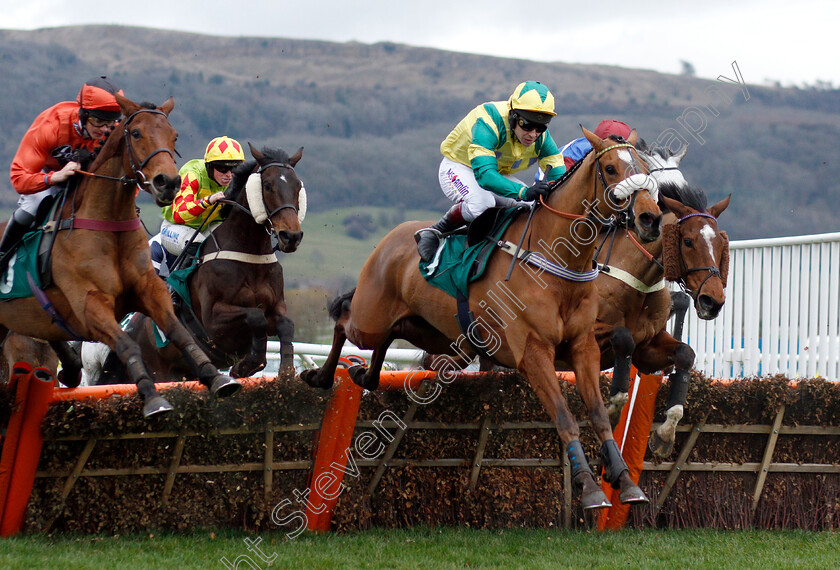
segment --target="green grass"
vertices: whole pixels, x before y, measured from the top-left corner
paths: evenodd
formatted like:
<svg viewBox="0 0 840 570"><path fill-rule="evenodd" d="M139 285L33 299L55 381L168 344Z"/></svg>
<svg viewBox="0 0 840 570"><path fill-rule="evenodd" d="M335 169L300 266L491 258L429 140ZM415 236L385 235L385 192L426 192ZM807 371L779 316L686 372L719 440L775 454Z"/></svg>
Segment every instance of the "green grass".
<svg viewBox="0 0 840 570"><path fill-rule="evenodd" d="M304 237L300 247L296 252L282 256L281 262L283 266L286 282L292 284L308 284L335 281L342 278L355 282L365 261L379 241L398 224L394 223L381 224L379 219L383 214L392 217L398 214L396 209L376 207L360 207L307 214L302 226ZM364 240L355 239L348 236L342 221L347 216L356 213L369 213L378 226L377 231ZM407 210L399 216L405 220L437 220L443 212L415 210Z"/></svg>
<svg viewBox="0 0 840 570"><path fill-rule="evenodd" d="M0 541L0 567L10 569L98 569L168 568L213 570L225 568L222 557L233 563L239 556L250 556L262 568L324 569L331 568L632 568L835 568L840 566L840 536L837 532L693 531L630 530L603 533L536 530L476 531L465 529L416 529L380 530L350 534L303 535L295 540L286 539L281 533L199 532L188 535L135 535L114 537L60 536L27 536ZM249 551L244 539L258 540L260 550L268 557L276 555L271 566ZM239 568L246 569L249 565L241 560Z"/></svg>

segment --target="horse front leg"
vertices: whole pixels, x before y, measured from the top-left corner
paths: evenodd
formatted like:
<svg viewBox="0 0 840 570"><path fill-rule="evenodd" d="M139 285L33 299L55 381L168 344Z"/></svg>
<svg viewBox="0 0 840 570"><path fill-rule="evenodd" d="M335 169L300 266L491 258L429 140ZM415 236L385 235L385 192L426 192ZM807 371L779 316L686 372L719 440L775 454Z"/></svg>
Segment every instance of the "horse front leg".
<svg viewBox="0 0 840 570"><path fill-rule="evenodd" d="M609 401L607 405L607 412L612 426L616 425L620 416L623 406L629 401L629 387L632 358L635 346L631 331L625 327L615 327L610 334L610 344L614 357L613 375L609 393Z"/></svg>
<svg viewBox="0 0 840 570"><path fill-rule="evenodd" d="M388 348L395 338L392 333L380 344L374 349L371 361L366 369L361 366L352 366L349 371L351 377L356 384L367 390L377 390L379 383L381 370L384 363Z"/></svg>
<svg viewBox="0 0 840 570"><path fill-rule="evenodd" d="M293 342L295 330L294 322L288 316L284 315L277 319L276 329L278 338L281 344L281 359L280 368L281 372L288 372L293 373L294 369L294 347Z"/></svg>
<svg viewBox="0 0 840 570"><path fill-rule="evenodd" d="M330 389L334 383L335 372L340 358L341 352L347 337L344 326L347 317L338 318L338 320L334 326L334 337L330 352L323 366L317 369L304 370L300 374L300 379L313 388Z"/></svg>
<svg viewBox="0 0 840 570"><path fill-rule="evenodd" d="M140 346L127 334L120 327L114 317L114 298L96 290L87 292L84 305L84 317L91 339L108 345L124 365L130 379L137 387L138 392L144 400L143 413L145 418L163 415L174 410L171 404L157 392L152 378L144 364Z"/></svg>
<svg viewBox="0 0 840 570"><path fill-rule="evenodd" d="M601 395L599 381L600 350L592 332L574 340L571 345L569 355L576 378L576 386L589 413L591 422L602 445L600 455L604 470L603 477L613 488L620 490L619 498L622 504L643 503L649 502L643 491L629 476L629 469L612 434L612 428Z"/></svg>
<svg viewBox="0 0 840 570"><path fill-rule="evenodd" d="M241 384L229 376L221 373L202 350L198 346L192 336L175 315L170 295L163 281L150 270L148 278L143 281L143 286L138 293L138 303L141 307L141 312L148 315L167 337L181 352L185 361L201 383L208 388L211 394L219 398L231 396L241 390Z"/></svg>
<svg viewBox="0 0 840 570"><path fill-rule="evenodd" d="M674 450L676 428L683 415L690 378L690 370L694 363L695 353L688 345L676 339L663 329L648 344L636 351L634 361L639 369L647 372L661 370L673 365L675 370L669 376L670 390L665 412L665 421L649 437L649 446L652 452L660 457L668 457Z"/></svg>
<svg viewBox="0 0 840 570"><path fill-rule="evenodd" d="M231 369L231 375L236 378L248 377L266 367L267 335L268 322L262 310L257 308L236 306L219 302L214 304L210 315L203 315L202 319L209 334L218 348L225 352L229 352L239 356L242 352L245 339L250 338L247 352Z"/></svg>
<svg viewBox="0 0 840 570"><path fill-rule="evenodd" d="M518 365L518 369L525 375L556 427L558 433L567 448L567 454L572 470L572 477L575 484L581 491L581 502L584 509L600 508L612 506L607 497L595 481L594 475L579 439L580 433L578 422L569 409L561 391L554 368L554 350L530 332L525 343L523 356Z"/></svg>

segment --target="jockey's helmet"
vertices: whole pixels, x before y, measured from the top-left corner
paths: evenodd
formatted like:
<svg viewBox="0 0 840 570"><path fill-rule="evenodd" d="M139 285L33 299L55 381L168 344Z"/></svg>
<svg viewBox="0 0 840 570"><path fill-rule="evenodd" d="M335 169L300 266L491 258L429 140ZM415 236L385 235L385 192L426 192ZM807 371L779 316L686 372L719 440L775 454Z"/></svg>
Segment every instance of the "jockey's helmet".
<svg viewBox="0 0 840 570"><path fill-rule="evenodd" d="M213 139L208 143L204 157L205 162L208 168L229 170L245 160L243 149L239 142L227 136L221 136Z"/></svg>
<svg viewBox="0 0 840 570"><path fill-rule="evenodd" d="M554 110L554 97L546 86L537 81L527 81L518 85L509 99L511 125L512 129L516 119L520 117L529 122L547 125L556 114Z"/></svg>
<svg viewBox="0 0 840 570"><path fill-rule="evenodd" d="M103 75L89 80L82 86L77 96L77 101L81 107L79 115L83 124L89 116L104 121L112 122L119 120L122 114L120 107L115 98L115 94L123 94L122 90L112 81Z"/></svg>
<svg viewBox="0 0 840 570"><path fill-rule="evenodd" d="M616 120L605 120L600 122L594 131L595 135L602 139L604 139L613 134L626 140L629 136L632 130L626 123Z"/></svg>

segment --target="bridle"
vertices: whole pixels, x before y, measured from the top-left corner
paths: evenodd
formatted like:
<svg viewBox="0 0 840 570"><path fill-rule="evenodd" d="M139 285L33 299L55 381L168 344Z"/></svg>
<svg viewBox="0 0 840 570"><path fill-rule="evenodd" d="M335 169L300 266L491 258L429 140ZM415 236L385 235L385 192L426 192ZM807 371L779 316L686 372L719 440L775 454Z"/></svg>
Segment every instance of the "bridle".
<svg viewBox="0 0 840 570"><path fill-rule="evenodd" d="M270 212L265 212L265 219L260 222L257 218L259 214L255 215L253 211L254 205L250 203L250 198L248 199L250 208L234 200L227 198L218 201L217 204L223 204L230 205L239 209L255 220L255 222L263 226L270 237L275 237L277 233L271 222L274 215L283 210L290 209L298 216L300 215L299 207L289 202L281 204ZM271 162L261 166L251 174L259 174L261 177L263 172L272 167L282 168L286 168L292 171L297 176L292 165L286 162ZM279 238L273 249L279 252ZM264 201L261 197L262 202L260 206L264 209ZM241 192L247 192L247 188L243 188Z"/></svg>
<svg viewBox="0 0 840 570"><path fill-rule="evenodd" d="M147 109L143 108L133 113L122 123L123 131L123 137L126 148L126 153L133 176L132 178L125 175L121 177L114 177L86 171L78 170L76 172L83 175L95 178L105 179L119 182L127 187L135 185L142 187L145 191L150 192L149 187L150 184L142 170L146 167L151 159L158 154L166 152L175 160L174 155L178 153L166 147L158 148L151 152L146 158L141 161L138 157L131 143L131 138L129 130L129 126L135 117L143 113L150 113L162 115L168 120L167 115L162 111L155 109Z"/></svg>
<svg viewBox="0 0 840 570"><path fill-rule="evenodd" d="M702 288L711 277L716 276L722 280L722 274L720 270L717 266L709 266L687 267L685 263L685 257L682 253L683 241L684 240L680 239L680 256L681 264L684 269L683 273L677 282L681 289L693 298L699 297ZM697 290L696 294L693 294L684 281L688 274L697 271L709 271L708 275L704 278ZM678 226L684 221L693 217L705 217L716 221L717 220L713 215L703 212L695 212L686 215L680 218L676 222Z"/></svg>

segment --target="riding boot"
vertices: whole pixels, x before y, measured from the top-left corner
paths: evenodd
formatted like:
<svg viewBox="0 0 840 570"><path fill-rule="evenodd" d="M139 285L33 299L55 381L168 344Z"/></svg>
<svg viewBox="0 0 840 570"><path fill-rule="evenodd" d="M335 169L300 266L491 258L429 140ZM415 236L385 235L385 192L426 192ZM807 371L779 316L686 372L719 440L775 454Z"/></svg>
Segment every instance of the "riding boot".
<svg viewBox="0 0 840 570"><path fill-rule="evenodd" d="M440 239L443 234L451 232L465 225L466 221L463 216L462 209L462 203L460 202L452 206L437 223L427 228L421 229L415 233L415 239L417 243L418 252L422 260L428 263L432 260L439 246Z"/></svg>
<svg viewBox="0 0 840 570"><path fill-rule="evenodd" d="M5 270L10 253L15 249L20 241L30 228L35 219L35 216L21 209L17 209L9 220L6 227L0 243L0 272Z"/></svg>

